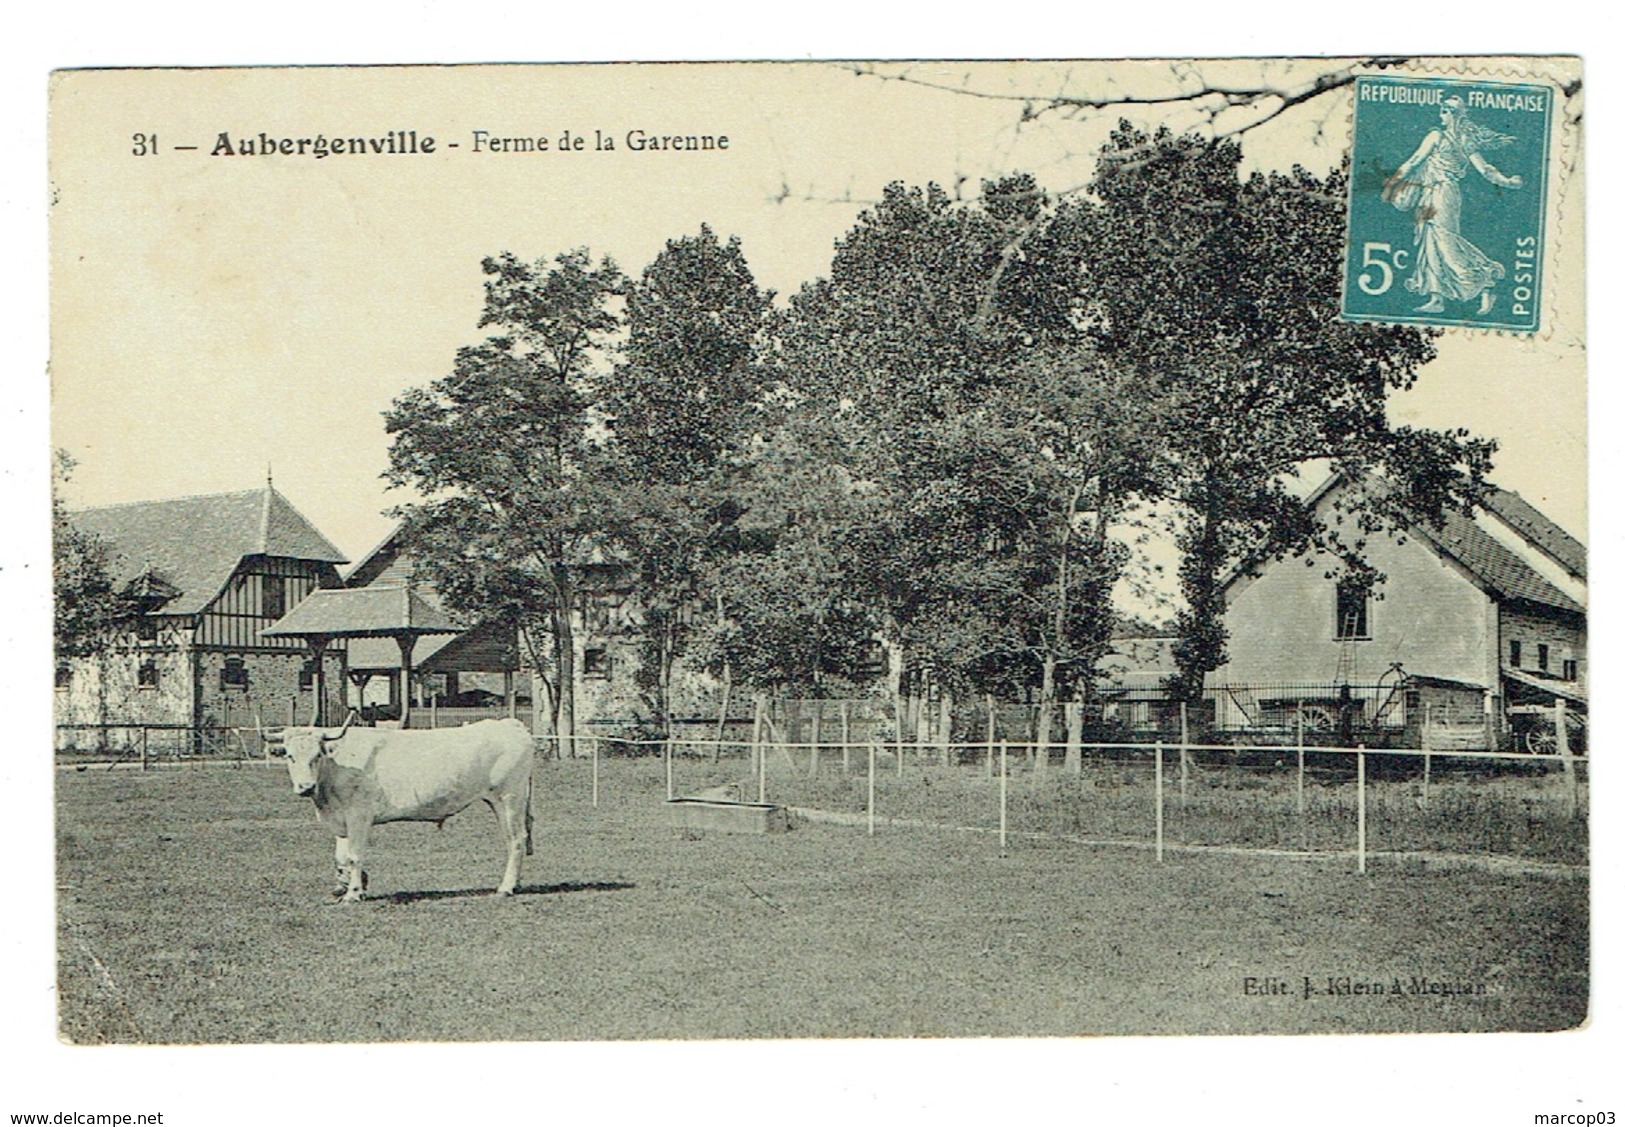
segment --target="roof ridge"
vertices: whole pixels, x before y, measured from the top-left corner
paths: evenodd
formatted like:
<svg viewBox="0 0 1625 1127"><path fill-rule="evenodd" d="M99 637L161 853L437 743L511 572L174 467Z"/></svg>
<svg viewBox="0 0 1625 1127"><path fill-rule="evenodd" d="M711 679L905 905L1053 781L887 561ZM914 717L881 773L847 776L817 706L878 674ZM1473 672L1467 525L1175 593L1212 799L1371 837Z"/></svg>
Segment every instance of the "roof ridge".
<svg viewBox="0 0 1625 1127"><path fill-rule="evenodd" d="M269 554L269 537L271 510L274 489L269 480L265 486L261 508L257 545L260 554Z"/></svg>
<svg viewBox="0 0 1625 1127"><path fill-rule="evenodd" d="M259 493L261 489L249 489L202 493L192 493L160 498L119 502L68 509L69 515L138 507L147 507L178 502L251 496Z"/></svg>

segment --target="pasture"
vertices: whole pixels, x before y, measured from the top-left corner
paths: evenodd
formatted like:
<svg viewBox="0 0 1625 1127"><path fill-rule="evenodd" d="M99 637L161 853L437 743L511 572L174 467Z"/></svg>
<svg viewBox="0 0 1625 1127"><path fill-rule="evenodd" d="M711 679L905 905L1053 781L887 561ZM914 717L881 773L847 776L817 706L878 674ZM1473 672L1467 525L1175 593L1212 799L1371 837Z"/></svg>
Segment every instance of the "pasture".
<svg viewBox="0 0 1625 1127"><path fill-rule="evenodd" d="M1174 852L1159 866L1144 849L1089 846L1051 834L1015 837L1003 858L988 833L883 824L872 838L860 826L804 822L788 834L756 837L678 832L666 823L664 764L647 758L606 760L596 809L586 761L538 764L535 815L537 846L514 898L490 895L502 868L496 819L480 804L444 825L387 825L376 830L369 901L349 906L330 901L332 841L277 766L61 771L57 779L59 1014L62 1037L78 1043L153 1043L865 1037L1527 1030L1570 1028L1586 1019L1588 988L1588 886L1582 870L1539 872L1520 867L1385 860L1360 877L1350 857ZM1384 985L1384 993L1340 992L1343 983Z"/></svg>

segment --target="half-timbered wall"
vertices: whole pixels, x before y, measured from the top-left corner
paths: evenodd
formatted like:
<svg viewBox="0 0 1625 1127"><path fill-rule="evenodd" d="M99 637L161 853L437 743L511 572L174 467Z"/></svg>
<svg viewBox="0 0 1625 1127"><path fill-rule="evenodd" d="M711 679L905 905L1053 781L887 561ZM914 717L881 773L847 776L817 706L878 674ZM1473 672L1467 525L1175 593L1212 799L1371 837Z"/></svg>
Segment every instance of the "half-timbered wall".
<svg viewBox="0 0 1625 1127"><path fill-rule="evenodd" d="M198 628L197 645L209 649L303 652L306 644L299 638L264 638L259 633L279 619L319 586L339 586L337 571L331 564L272 557L250 557L245 559L219 596L203 614Z"/></svg>

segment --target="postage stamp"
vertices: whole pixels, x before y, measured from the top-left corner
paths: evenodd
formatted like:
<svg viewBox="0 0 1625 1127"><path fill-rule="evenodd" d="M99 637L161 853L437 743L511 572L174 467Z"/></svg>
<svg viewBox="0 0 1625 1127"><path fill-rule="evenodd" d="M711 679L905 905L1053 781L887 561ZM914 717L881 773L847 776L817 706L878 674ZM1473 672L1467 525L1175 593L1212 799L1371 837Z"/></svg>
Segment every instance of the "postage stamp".
<svg viewBox="0 0 1625 1127"><path fill-rule="evenodd" d="M1554 92L1549 86L1453 78L1381 77L1357 79L1342 312L1350 320L1499 329L1529 334L1540 329L1546 261L1545 221Z"/></svg>

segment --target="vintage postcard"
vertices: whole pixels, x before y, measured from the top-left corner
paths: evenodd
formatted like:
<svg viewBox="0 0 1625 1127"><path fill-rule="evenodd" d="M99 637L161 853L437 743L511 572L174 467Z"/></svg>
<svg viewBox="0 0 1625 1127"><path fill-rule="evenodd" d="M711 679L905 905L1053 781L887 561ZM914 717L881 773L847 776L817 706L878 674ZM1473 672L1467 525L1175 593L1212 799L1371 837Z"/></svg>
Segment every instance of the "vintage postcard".
<svg viewBox="0 0 1625 1127"><path fill-rule="evenodd" d="M71 1045L739 1040L1519 1032L1583 1038L1592 1007L1582 67L1576 58L1442 57L944 63L854 62L59 70L51 78L49 147L56 633L53 691L59 1036Z"/></svg>

